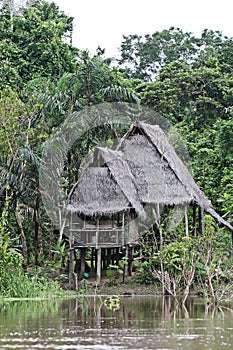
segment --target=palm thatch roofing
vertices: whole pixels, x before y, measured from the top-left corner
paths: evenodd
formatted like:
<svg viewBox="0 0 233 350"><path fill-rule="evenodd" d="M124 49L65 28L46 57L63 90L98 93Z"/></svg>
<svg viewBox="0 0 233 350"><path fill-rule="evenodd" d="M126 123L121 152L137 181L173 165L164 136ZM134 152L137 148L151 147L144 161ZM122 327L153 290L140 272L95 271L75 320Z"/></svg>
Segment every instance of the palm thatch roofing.
<svg viewBox="0 0 233 350"><path fill-rule="evenodd" d="M107 148L96 148L81 175L78 181L70 192L67 210L74 213L92 216L111 214L134 208L138 216L145 220L146 214L144 207L147 204L155 205L160 204L172 206L177 205L186 205L195 203L216 219L222 224L233 231L233 227L215 212L211 203L206 197L195 182L190 172L178 156L174 148L161 128L157 125L151 125L137 121L131 125L129 130L120 141L117 150L111 150Z"/></svg>

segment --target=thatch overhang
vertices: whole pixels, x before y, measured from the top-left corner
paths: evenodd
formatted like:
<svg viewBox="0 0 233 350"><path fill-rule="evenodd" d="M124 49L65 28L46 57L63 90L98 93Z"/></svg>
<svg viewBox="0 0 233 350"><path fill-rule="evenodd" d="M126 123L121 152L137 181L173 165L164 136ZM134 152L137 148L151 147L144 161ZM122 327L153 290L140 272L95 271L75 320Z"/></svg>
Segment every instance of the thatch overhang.
<svg viewBox="0 0 233 350"><path fill-rule="evenodd" d="M229 223L220 216L213 208L210 207L206 209L206 212L216 219L219 223L226 227L233 233L233 226L229 225L231 224Z"/></svg>

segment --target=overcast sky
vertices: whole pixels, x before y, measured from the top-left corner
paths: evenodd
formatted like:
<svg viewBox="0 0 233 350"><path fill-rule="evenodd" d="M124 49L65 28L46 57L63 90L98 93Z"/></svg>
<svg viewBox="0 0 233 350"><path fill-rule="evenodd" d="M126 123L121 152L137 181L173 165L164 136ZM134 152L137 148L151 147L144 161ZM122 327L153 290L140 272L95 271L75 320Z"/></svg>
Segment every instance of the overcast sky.
<svg viewBox="0 0 233 350"><path fill-rule="evenodd" d="M154 0L68 0L55 0L61 10L75 18L74 22L75 28L74 32L73 45L81 49L88 49L93 54L98 46L106 49L106 56L117 56L119 47L122 40L122 35L137 34L144 35L167 29L172 26L181 28L183 30L192 32L196 35L200 35L202 30L207 29L219 30L229 37L233 37L233 0Z"/></svg>

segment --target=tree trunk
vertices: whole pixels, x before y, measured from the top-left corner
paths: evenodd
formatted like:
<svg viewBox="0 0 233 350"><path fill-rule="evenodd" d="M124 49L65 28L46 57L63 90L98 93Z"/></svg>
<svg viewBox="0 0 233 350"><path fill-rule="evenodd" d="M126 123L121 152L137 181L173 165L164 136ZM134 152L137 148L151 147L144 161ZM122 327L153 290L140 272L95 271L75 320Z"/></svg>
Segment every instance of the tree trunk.
<svg viewBox="0 0 233 350"><path fill-rule="evenodd" d="M38 265L39 263L38 258L40 256L38 255L43 253L43 249L41 233L40 226L40 212L39 208L40 200L39 194L36 198L34 212L34 240L35 258L35 264Z"/></svg>
<svg viewBox="0 0 233 350"><path fill-rule="evenodd" d="M18 204L17 206L16 213L16 219L19 229L21 237L22 245L22 252L24 260L24 264L26 267L28 260L28 252L26 238L23 227L22 212L23 211L18 208Z"/></svg>
<svg viewBox="0 0 233 350"><path fill-rule="evenodd" d="M60 246L63 236L64 231L66 226L67 221L66 217L64 217L61 209L59 209L59 232L58 245Z"/></svg>

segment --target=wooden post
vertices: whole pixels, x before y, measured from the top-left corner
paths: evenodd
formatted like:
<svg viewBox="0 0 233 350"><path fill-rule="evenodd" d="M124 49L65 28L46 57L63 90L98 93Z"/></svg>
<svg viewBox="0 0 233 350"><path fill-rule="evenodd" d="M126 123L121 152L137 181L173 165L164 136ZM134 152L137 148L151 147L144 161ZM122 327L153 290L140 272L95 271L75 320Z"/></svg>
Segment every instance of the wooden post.
<svg viewBox="0 0 233 350"><path fill-rule="evenodd" d="M82 278L85 272L85 264L86 248L80 248L80 257L81 265L80 274L81 278Z"/></svg>
<svg viewBox="0 0 233 350"><path fill-rule="evenodd" d="M128 264L129 252L129 248L127 243L125 250L125 259L126 257L125 261L123 275L123 282L124 284L128 276Z"/></svg>
<svg viewBox="0 0 233 350"><path fill-rule="evenodd" d="M196 236L197 232L197 224L196 209L196 203L194 203L193 206L193 235Z"/></svg>
<svg viewBox="0 0 233 350"><path fill-rule="evenodd" d="M204 234L204 209L203 207L199 207L199 232L201 235Z"/></svg>
<svg viewBox="0 0 233 350"><path fill-rule="evenodd" d="M119 265L119 259L120 261L119 252L119 248L116 248L116 265Z"/></svg>
<svg viewBox="0 0 233 350"><path fill-rule="evenodd" d="M100 248L99 247L99 239L100 241L99 232L99 218L97 218L96 223L96 249Z"/></svg>
<svg viewBox="0 0 233 350"><path fill-rule="evenodd" d="M73 289L74 287L74 251L73 247L70 247L69 258L69 285L70 289Z"/></svg>
<svg viewBox="0 0 233 350"><path fill-rule="evenodd" d="M110 249L106 248L105 249L105 270L107 270L108 264L108 253L109 255L108 250Z"/></svg>
<svg viewBox="0 0 233 350"><path fill-rule="evenodd" d="M91 251L91 269L93 272L94 268L94 249L92 246Z"/></svg>
<svg viewBox="0 0 233 350"><path fill-rule="evenodd" d="M97 276L97 251L96 247L94 251L95 265L95 273Z"/></svg>
<svg viewBox="0 0 233 350"><path fill-rule="evenodd" d="M157 221L159 230L160 240L160 266L162 277L162 295L165 295L165 281L164 270L164 266L161 252L163 248L163 234L161 222L160 210L160 206L158 202L157 207Z"/></svg>
<svg viewBox="0 0 233 350"><path fill-rule="evenodd" d="M132 272L133 258L133 252L134 248L133 247L129 247L128 256L128 275L131 276L132 276Z"/></svg>
<svg viewBox="0 0 233 350"><path fill-rule="evenodd" d="M116 255L115 250L115 248L112 248L111 262L112 265L114 265L115 257L115 253Z"/></svg>
<svg viewBox="0 0 233 350"><path fill-rule="evenodd" d="M185 226L185 235L188 236L189 236L189 232L188 221L188 208L186 205L184 208L184 212Z"/></svg>
<svg viewBox="0 0 233 350"><path fill-rule="evenodd" d="M106 249L104 248L102 248L102 270L105 270L106 264Z"/></svg>
<svg viewBox="0 0 233 350"><path fill-rule="evenodd" d="M107 251L107 265L108 267L111 263L111 248L108 248Z"/></svg>
<svg viewBox="0 0 233 350"><path fill-rule="evenodd" d="M124 246L125 242L125 234L124 219L125 215L123 211L122 213L122 217L121 228L121 246Z"/></svg>
<svg viewBox="0 0 233 350"><path fill-rule="evenodd" d="M77 289L77 276L75 272L74 271L74 264L75 256L74 249L74 245L73 230L72 232L73 227L72 214L70 220L69 240L69 246L70 250L69 257L69 281L70 289Z"/></svg>
<svg viewBox="0 0 233 350"><path fill-rule="evenodd" d="M163 246L163 235L161 222L160 209L159 202L157 205L157 221L159 230L160 240L160 250L162 250Z"/></svg>
<svg viewBox="0 0 233 350"><path fill-rule="evenodd" d="M101 277L101 248L98 248L97 251L97 280L100 281Z"/></svg>

